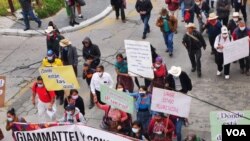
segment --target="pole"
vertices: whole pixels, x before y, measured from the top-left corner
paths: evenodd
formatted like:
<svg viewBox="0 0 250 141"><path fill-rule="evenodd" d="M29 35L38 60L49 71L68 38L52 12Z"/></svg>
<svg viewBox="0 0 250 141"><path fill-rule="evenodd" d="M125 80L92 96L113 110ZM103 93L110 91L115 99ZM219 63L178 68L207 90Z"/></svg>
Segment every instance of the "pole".
<svg viewBox="0 0 250 141"><path fill-rule="evenodd" d="M8 0L9 7L11 11L12 15L13 15L15 11L14 7L13 2L12 0Z"/></svg>

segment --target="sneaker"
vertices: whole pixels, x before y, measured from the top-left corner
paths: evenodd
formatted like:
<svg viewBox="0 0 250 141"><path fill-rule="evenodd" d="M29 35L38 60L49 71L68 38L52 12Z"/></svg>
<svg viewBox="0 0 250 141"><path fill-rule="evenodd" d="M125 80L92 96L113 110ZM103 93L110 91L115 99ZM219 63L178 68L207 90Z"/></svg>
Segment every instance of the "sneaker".
<svg viewBox="0 0 250 141"><path fill-rule="evenodd" d="M195 72L196 70L197 69L193 68L192 67L191 72Z"/></svg>
<svg viewBox="0 0 250 141"><path fill-rule="evenodd" d="M217 76L220 76L221 74L221 72L217 70Z"/></svg>
<svg viewBox="0 0 250 141"><path fill-rule="evenodd" d="M172 51L171 53L170 51L169 56L172 57L173 55Z"/></svg>
<svg viewBox="0 0 250 141"><path fill-rule="evenodd" d="M75 21L73 21L73 24L78 25L79 25L79 23Z"/></svg>
<svg viewBox="0 0 250 141"><path fill-rule="evenodd" d="M26 31L30 29L31 28L25 28L24 31Z"/></svg>
<svg viewBox="0 0 250 141"><path fill-rule="evenodd" d="M231 77L229 75L225 75L225 79L229 79Z"/></svg>
<svg viewBox="0 0 250 141"><path fill-rule="evenodd" d="M142 39L146 39L146 34L143 34Z"/></svg>
<svg viewBox="0 0 250 141"><path fill-rule="evenodd" d="M38 21L38 28L40 28L42 24L41 20L39 23Z"/></svg>
<svg viewBox="0 0 250 141"><path fill-rule="evenodd" d="M80 15L78 15L78 19L83 19L83 17L80 13Z"/></svg>

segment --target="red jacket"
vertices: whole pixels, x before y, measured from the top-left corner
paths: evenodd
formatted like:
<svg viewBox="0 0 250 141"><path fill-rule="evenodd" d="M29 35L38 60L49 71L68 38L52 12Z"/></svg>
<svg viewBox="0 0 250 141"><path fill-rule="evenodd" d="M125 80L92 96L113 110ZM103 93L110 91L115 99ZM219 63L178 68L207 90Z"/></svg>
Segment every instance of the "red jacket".
<svg viewBox="0 0 250 141"><path fill-rule="evenodd" d="M154 70L154 74L156 78L159 78L167 76L167 68L165 64L163 64L158 68L156 70L155 72ZM155 65L154 63L154 67L155 69Z"/></svg>
<svg viewBox="0 0 250 141"><path fill-rule="evenodd" d="M239 28L240 27L237 27L232 34L232 36L234 40L241 39L241 38L245 37L247 37L243 35L243 37L242 36L241 34L240 36L241 32ZM250 38L250 29L246 27L246 31L249 38ZM250 41L249 43L249 49L250 47Z"/></svg>

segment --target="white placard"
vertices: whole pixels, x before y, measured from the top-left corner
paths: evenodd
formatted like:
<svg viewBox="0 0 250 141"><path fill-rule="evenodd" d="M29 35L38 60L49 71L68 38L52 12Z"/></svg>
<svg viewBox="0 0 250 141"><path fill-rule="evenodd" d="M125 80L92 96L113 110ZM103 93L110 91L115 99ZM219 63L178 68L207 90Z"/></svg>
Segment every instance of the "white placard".
<svg viewBox="0 0 250 141"><path fill-rule="evenodd" d="M235 41L229 42L231 43L224 44L223 53L224 65L225 65L238 60L247 56L249 56L249 37L246 37Z"/></svg>
<svg viewBox="0 0 250 141"><path fill-rule="evenodd" d="M182 117L188 118L190 110L191 101L191 97L185 95L174 91L167 90L154 87L153 90L151 108L151 110L165 113Z"/></svg>
<svg viewBox="0 0 250 141"><path fill-rule="evenodd" d="M130 75L135 76L141 76L147 78L154 78L154 75L152 67L152 58L150 44L149 42L141 41L125 40L125 46L127 59L128 65L128 70Z"/></svg>

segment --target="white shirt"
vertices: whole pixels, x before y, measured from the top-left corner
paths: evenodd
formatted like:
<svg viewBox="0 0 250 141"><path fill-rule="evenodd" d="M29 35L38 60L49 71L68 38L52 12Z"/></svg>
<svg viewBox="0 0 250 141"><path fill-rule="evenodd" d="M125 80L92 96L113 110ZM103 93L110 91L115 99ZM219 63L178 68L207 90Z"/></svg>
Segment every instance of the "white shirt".
<svg viewBox="0 0 250 141"><path fill-rule="evenodd" d="M101 76L100 78L97 72L95 73L94 73L92 78L91 80L90 87L92 94L96 95L95 94L95 90L101 91L100 90L100 84L104 84L111 88L113 87L113 81L111 75L109 73L103 72L102 78Z"/></svg>
<svg viewBox="0 0 250 141"><path fill-rule="evenodd" d="M178 77L173 77L175 84L175 89L178 91L182 90L181 81L180 83L180 78Z"/></svg>
<svg viewBox="0 0 250 141"><path fill-rule="evenodd" d="M223 38L221 34L217 36L215 40L214 47L217 51L218 52L223 53L223 49L219 48L221 49L216 48L220 45L221 45L224 47L226 46L223 46L225 43L229 43L229 42L233 41L232 37L231 36L231 41L230 41L230 37L229 36L231 35L228 35L227 39L226 37L226 40Z"/></svg>

